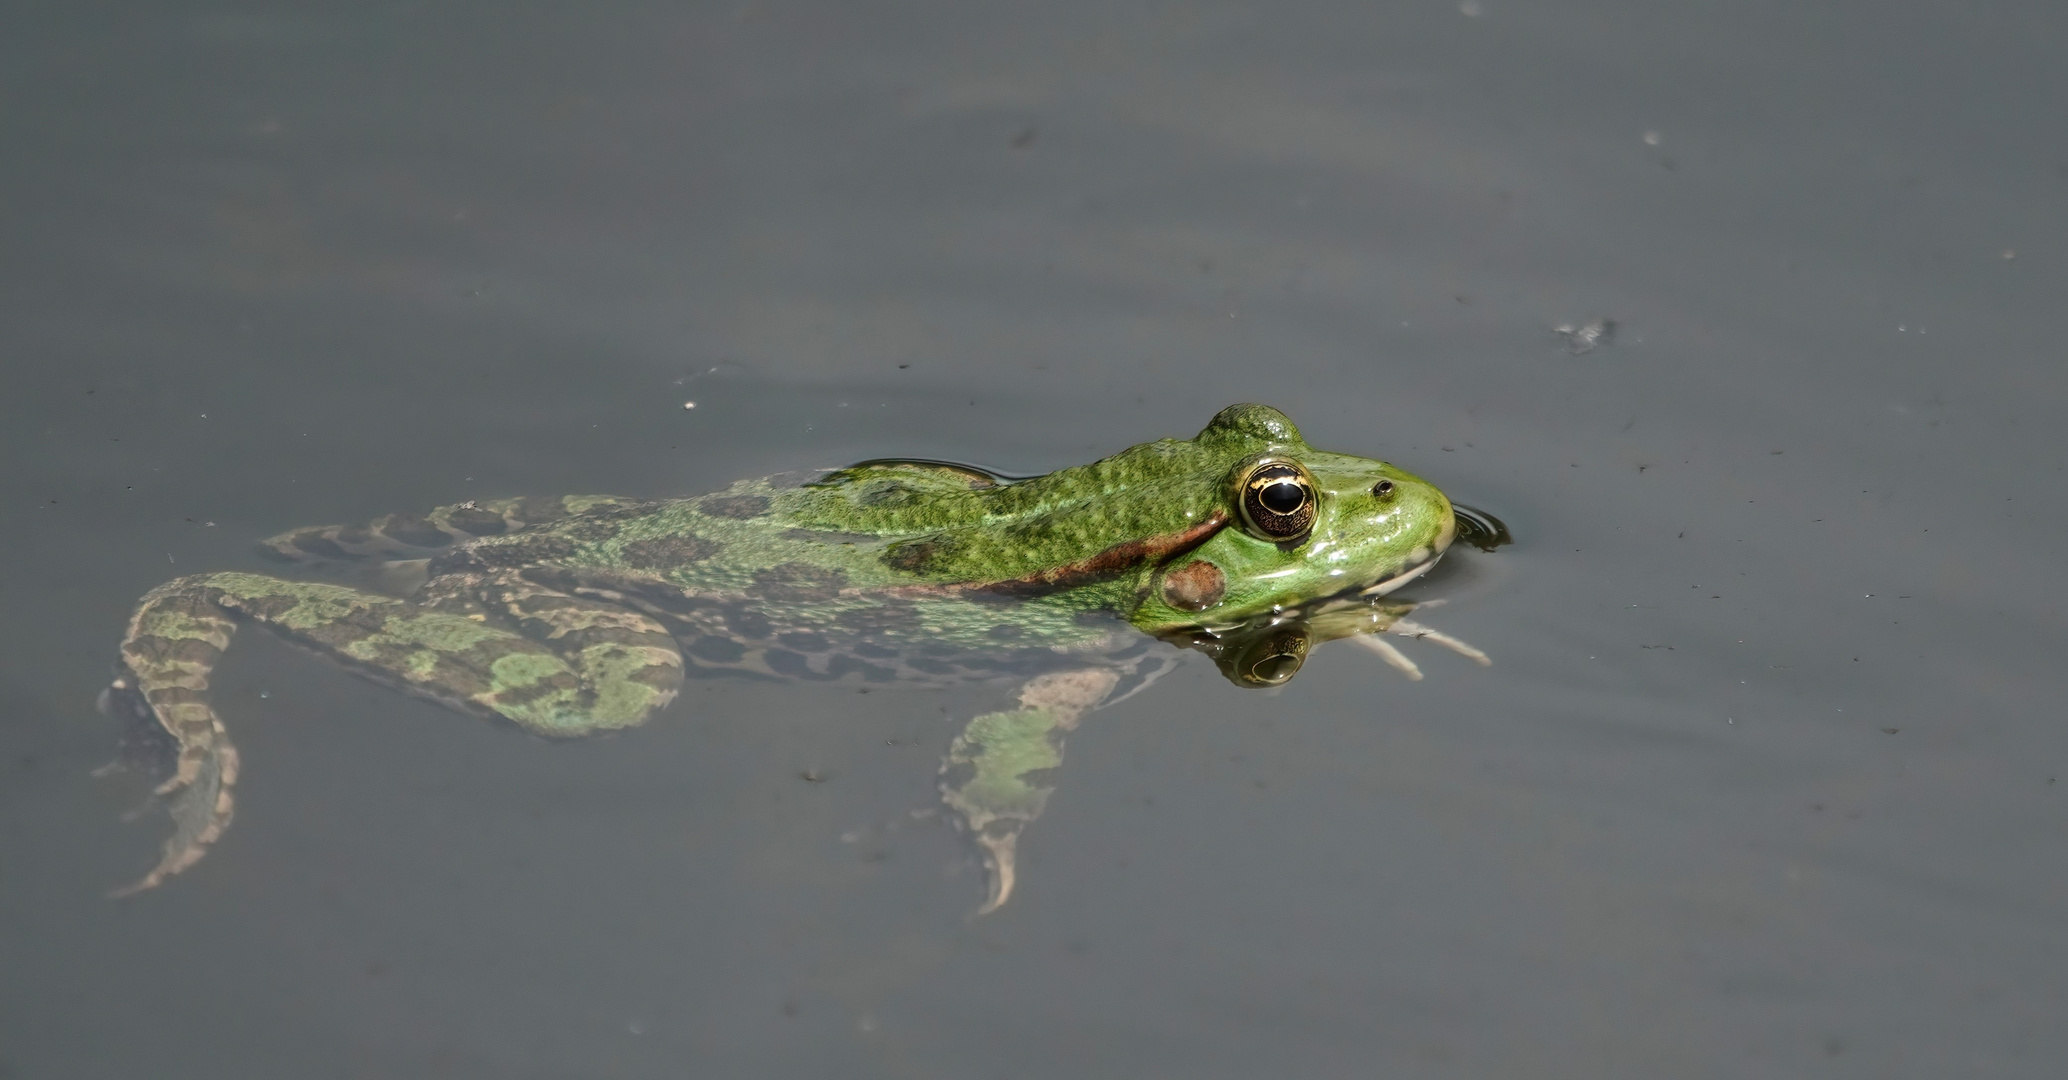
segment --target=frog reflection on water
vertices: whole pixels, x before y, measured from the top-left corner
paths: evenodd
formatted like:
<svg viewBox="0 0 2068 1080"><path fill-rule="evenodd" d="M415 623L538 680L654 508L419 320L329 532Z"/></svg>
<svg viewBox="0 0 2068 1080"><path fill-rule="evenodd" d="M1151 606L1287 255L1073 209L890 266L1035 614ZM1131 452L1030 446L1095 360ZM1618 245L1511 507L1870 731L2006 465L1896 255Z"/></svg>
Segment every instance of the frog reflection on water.
<svg viewBox="0 0 2068 1080"><path fill-rule="evenodd" d="M382 566L389 591L231 571L178 578L146 594L131 621L103 707L134 722L130 746L169 773L157 790L176 825L155 868L124 892L150 888L197 862L230 824L239 756L206 694L210 672L239 626L254 624L375 680L554 739L579 737L640 725L673 700L685 679L730 675L870 683L1017 682L1017 707L975 717L948 747L939 784L945 806L981 847L990 873L986 912L1012 895L1017 837L1042 812L1066 734L1086 712L1138 690L1180 655L1147 635L1209 653L1233 682L1256 687L1284 683L1319 641L1353 637L1417 678L1414 667L1382 634L1427 638L1485 663L1477 650L1405 619L1413 605L1379 599L1434 566L1458 532L1452 504L1436 487L1385 462L1312 450L1284 414L1261 405L1223 409L1194 439L1147 442L1091 464L1019 481L936 461L875 461L829 472L748 480L700 498L653 501L606 496L505 499L280 534L265 551L298 564Z"/></svg>

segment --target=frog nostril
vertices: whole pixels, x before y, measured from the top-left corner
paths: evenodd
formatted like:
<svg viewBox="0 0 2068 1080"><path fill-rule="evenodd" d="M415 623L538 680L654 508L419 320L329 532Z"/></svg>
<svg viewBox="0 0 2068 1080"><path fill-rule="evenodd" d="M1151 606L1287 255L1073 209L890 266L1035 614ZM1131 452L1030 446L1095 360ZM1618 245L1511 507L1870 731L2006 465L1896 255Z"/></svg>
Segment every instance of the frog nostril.
<svg viewBox="0 0 2068 1080"><path fill-rule="evenodd" d="M1383 499L1390 498L1396 488L1392 480L1380 480L1372 487L1372 493L1377 497Z"/></svg>

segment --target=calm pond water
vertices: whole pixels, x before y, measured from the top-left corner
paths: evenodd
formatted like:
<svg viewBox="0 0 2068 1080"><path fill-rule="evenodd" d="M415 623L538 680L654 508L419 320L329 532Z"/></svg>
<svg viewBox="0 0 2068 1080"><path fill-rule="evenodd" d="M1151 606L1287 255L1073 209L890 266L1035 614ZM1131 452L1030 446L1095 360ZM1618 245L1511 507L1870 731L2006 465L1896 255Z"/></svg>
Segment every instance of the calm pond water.
<svg viewBox="0 0 2068 1080"><path fill-rule="evenodd" d="M2043 1077L2068 1053L2068 675L2063 675L2068 161L2059 136L2068 19L2057 6L1751 2L1698 12L1635 2L899 5L768 1L715 5L10 5L0 15L0 531L11 568L0 587L0 1077L859 1077ZM120 823L140 784L88 778L117 736L92 705L135 597L176 573L262 567L251 542L287 528L516 493L695 494L747 476L891 455L953 459L1029 475L1198 428L1221 406L1254 399L1284 408L1317 446L1393 460L1507 521L1517 544L1456 554L1413 595L1447 600L1426 621L1488 651L1491 668L1407 642L1429 677L1410 683L1359 648L1325 647L1280 691L1238 691L1199 656L1074 733L1056 799L1023 841L1021 893L981 919L982 872L967 842L931 816L939 751L995 691L891 693L712 681L633 734L552 746L402 697L248 634L219 673L217 699L246 757L238 825L202 866L146 896L102 898L151 862L164 822Z"/></svg>

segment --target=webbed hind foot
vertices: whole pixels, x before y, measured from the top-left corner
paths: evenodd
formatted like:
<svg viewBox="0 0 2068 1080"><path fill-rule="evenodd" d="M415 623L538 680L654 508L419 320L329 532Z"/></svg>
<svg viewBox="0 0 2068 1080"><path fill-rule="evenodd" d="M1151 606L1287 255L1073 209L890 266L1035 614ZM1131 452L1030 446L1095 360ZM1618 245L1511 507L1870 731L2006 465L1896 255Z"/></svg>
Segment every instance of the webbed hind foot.
<svg viewBox="0 0 2068 1080"><path fill-rule="evenodd" d="M976 915L991 914L1010 899L1016 884L1017 836L1038 818L1054 788L1053 777L1062 760L1064 736L1078 724L1085 712L1103 703L1119 683L1119 675L1110 670L1090 669L1045 674L1028 681L1020 690L1020 709L986 714L973 718L951 745L942 766L941 797L983 851L989 874L988 895Z"/></svg>
<svg viewBox="0 0 2068 1080"><path fill-rule="evenodd" d="M228 827L234 815L233 789L239 766L238 752L211 713L209 737L182 743L169 736L139 688L134 673L126 669L102 692L98 703L102 712L125 720L126 729L118 759L95 771L96 777L140 766L153 775L171 774L158 784L144 804L124 817L132 821L162 806L174 822L174 832L163 843L159 861L143 878L108 893L116 899L151 889L198 862Z"/></svg>
<svg viewBox="0 0 2068 1080"><path fill-rule="evenodd" d="M172 580L144 597L121 646L121 673L103 696L106 707L145 729L160 762L172 757L171 774L155 791L176 825L157 867L123 893L146 890L199 861L231 821L238 754L207 696L210 674L242 621L258 624L289 642L345 664L355 672L464 710L502 717L541 736L565 738L636 725L674 697L682 676L682 658L666 628L642 613L545 589L510 573L474 581L475 593L449 598L458 608L447 610L337 585L226 572Z"/></svg>

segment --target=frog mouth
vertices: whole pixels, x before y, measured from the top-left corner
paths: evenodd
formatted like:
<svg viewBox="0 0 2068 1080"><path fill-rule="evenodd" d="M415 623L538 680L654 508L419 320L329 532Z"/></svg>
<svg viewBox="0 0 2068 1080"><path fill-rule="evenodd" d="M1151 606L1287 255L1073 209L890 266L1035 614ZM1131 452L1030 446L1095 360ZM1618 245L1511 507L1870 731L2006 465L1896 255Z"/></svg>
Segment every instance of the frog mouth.
<svg viewBox="0 0 2068 1080"><path fill-rule="evenodd" d="M1425 574L1441 560L1444 552L1440 550L1400 572L1361 589L1357 593L1360 597L1373 598L1384 596L1402 587Z"/></svg>

